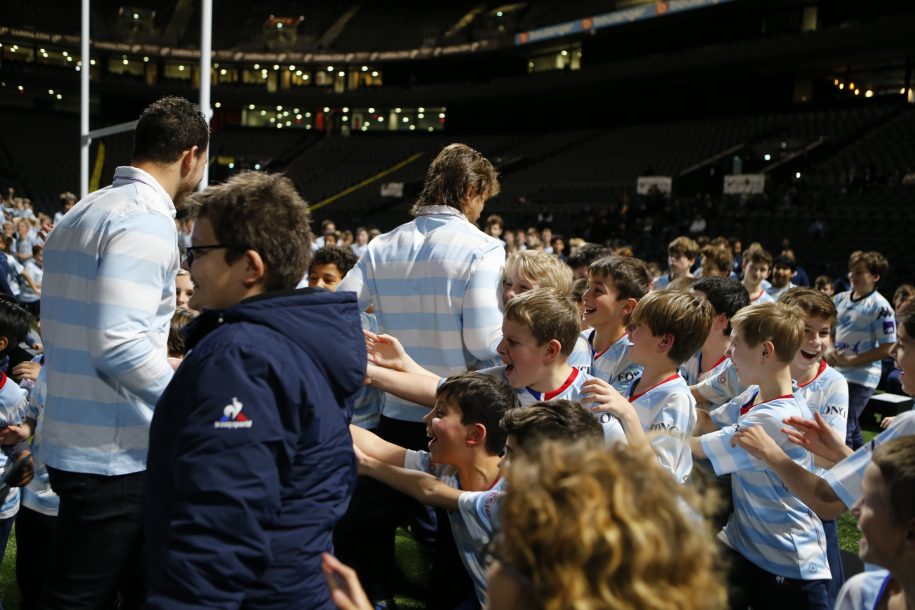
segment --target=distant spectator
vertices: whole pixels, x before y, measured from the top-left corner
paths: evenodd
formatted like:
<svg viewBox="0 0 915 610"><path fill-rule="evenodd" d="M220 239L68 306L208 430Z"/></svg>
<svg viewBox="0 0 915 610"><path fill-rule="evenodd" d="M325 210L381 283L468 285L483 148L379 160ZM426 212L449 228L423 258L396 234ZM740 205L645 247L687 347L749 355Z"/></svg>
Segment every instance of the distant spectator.
<svg viewBox="0 0 915 610"><path fill-rule="evenodd" d="M822 292L828 296L832 297L835 293L833 282L833 279L827 275L820 275L815 279L814 288L818 291Z"/></svg>
<svg viewBox="0 0 915 610"><path fill-rule="evenodd" d="M62 210L57 212L54 217L54 224L56 225L70 209L76 205L77 199L76 195L71 192L63 192L59 197Z"/></svg>

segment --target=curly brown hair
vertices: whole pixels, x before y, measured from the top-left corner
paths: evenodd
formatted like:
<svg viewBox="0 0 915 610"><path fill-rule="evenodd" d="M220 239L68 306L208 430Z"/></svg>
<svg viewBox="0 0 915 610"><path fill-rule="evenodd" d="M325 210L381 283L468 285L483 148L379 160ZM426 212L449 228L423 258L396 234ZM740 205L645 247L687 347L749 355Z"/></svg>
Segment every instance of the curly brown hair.
<svg viewBox="0 0 915 610"><path fill-rule="evenodd" d="M565 442L546 442L532 457L513 461L508 470L507 492L500 521L505 525L500 537L499 558L530 579L528 601L545 610L596 610L600 609L639 610L715 610L726 607L726 593L712 531L685 507L698 506L694 490L677 484L648 447L620 446L610 449L593 449Z"/></svg>

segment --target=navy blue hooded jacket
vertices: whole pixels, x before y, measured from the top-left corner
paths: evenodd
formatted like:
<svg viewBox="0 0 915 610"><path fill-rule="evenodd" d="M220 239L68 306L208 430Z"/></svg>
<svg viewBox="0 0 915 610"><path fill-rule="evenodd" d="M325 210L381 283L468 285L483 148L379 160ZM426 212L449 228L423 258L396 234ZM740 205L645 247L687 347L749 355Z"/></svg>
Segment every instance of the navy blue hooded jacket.
<svg viewBox="0 0 915 610"><path fill-rule="evenodd" d="M348 427L354 395L363 383L367 358L355 295L307 289L255 296L225 310L204 312L185 329L188 354L156 406L151 426L147 472L146 527L150 575L147 608L177 610L190 608L333 609L320 565L320 552L332 550L332 530L347 508L356 479L355 461Z"/></svg>

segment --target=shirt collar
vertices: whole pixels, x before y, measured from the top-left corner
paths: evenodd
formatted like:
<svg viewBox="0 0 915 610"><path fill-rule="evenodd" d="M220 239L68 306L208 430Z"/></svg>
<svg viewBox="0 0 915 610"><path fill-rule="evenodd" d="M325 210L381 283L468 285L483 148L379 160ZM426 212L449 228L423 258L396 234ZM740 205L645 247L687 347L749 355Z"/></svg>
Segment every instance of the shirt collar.
<svg viewBox="0 0 915 610"><path fill-rule="evenodd" d="M145 171L139 168L131 166L120 166L116 168L112 186L116 187L121 186L130 182L139 182L153 189L159 197L162 205L157 207L159 211L167 214L173 218L176 216L176 209L171 197L154 177Z"/></svg>
<svg viewBox="0 0 915 610"><path fill-rule="evenodd" d="M466 216L459 210L453 207L445 205L426 205L419 207L414 216L446 215L458 217L466 220Z"/></svg>

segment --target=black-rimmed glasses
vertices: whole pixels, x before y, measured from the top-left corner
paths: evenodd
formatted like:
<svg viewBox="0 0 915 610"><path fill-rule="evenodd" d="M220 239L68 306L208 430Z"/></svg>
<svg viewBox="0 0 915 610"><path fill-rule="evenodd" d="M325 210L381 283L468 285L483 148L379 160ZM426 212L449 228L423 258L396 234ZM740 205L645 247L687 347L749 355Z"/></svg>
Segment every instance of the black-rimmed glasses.
<svg viewBox="0 0 915 610"><path fill-rule="evenodd" d="M204 253L216 249L247 249L247 247L242 245L211 244L211 245L188 246L185 248L186 254L186 260L188 268L191 267L196 257L199 257L198 253Z"/></svg>

